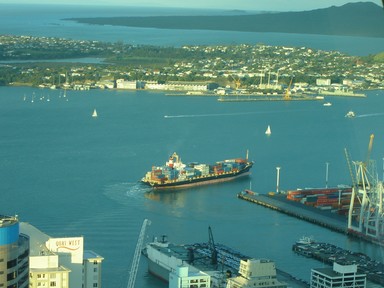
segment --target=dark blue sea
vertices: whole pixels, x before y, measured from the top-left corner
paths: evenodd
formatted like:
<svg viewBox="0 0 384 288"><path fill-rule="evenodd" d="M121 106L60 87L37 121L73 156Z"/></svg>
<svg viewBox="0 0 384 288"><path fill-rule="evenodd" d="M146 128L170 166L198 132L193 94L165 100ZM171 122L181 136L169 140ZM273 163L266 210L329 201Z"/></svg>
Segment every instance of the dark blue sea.
<svg viewBox="0 0 384 288"><path fill-rule="evenodd" d="M173 243L208 242L208 226L212 227L215 242L225 244L255 258L266 258L275 260L277 267L302 279L309 280L311 268L322 267L322 263L294 254L291 250L292 244L301 237L311 235L318 241L329 242L348 249L365 253L378 260L384 261L384 249L238 199L235 194L251 186L254 191L265 193L276 190L276 167L280 167L280 190L310 187L324 187L326 180L326 163L330 163L328 186L351 183L343 148L348 148L353 160L366 160L370 135L375 135L371 158L377 161L381 179L384 150L384 91L367 91L367 98L327 98L333 105L325 108L322 101L221 103L214 97L181 97L143 91L132 92L108 90L67 91L67 98L58 90L47 90L25 87L0 87L0 213L14 215L54 237L84 235L86 249L94 250L105 258L103 265L103 286L107 288L126 287L133 255L143 220L147 218L152 222L147 231L147 240L165 233ZM12 10L15 18L0 16L2 34L51 36L115 41L123 39L127 42L136 37L145 43L143 33L152 36L153 45L177 45L176 36L178 31L105 27L98 33L99 27L63 22L61 17L85 15L84 9L79 11L49 8L46 20L37 16L41 11ZM172 152L177 152L184 162L198 162L207 163L235 157L244 157L248 149L251 159L255 161L251 176L231 182L158 193L137 183L152 166L163 164ZM147 274L145 258L141 260L135 287L166 287L168 285ZM179 36L190 43L204 40L193 35L205 34L208 40L210 31L190 31ZM332 50L334 37L313 37L313 47L320 43ZM343 116L351 109L358 115L352 120ZM269 124L273 134L267 138L264 131ZM263 42L273 41L275 35L265 35ZM297 34L299 46L300 39L308 41L307 36ZM91 118L93 109L97 109L99 118ZM215 41L220 42L220 33L215 32ZM171 34L175 36L173 40L165 39ZM243 32L239 39L247 39ZM370 53L368 44L364 53ZM89 12L97 15L96 8Z"/></svg>

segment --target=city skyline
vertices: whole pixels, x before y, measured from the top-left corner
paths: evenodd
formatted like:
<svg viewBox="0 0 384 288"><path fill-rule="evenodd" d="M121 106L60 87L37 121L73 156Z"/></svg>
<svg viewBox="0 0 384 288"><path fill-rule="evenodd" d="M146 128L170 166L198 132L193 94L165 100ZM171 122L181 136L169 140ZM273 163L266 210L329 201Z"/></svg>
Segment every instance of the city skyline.
<svg viewBox="0 0 384 288"><path fill-rule="evenodd" d="M109 5L118 6L167 7L190 8L215 9L234 9L262 11L299 11L326 8L332 6L339 6L353 2L363 2L358 0L326 0L320 1L294 0L290 1L288 6L286 0L260 0L256 1L252 0L240 0L236 1L228 0L221 0L219 6L217 1L209 0L188 0L184 1L172 0L148 0L144 1L136 0L112 0L108 1L104 0L59 0L54 2L56 4L81 5ZM48 0L0 0L0 4L52 4L52 1ZM378 5L382 5L382 0L372 0L364 2L372 2Z"/></svg>

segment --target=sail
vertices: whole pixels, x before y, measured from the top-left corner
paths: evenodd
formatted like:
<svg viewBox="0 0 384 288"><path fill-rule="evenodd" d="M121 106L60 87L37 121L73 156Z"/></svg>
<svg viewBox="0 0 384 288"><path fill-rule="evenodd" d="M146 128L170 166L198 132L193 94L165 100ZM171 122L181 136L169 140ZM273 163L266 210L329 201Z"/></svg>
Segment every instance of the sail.
<svg viewBox="0 0 384 288"><path fill-rule="evenodd" d="M97 112L95 108L92 115L92 117L97 117L97 115L98 117Z"/></svg>
<svg viewBox="0 0 384 288"><path fill-rule="evenodd" d="M265 132L265 134L270 135L271 133L271 129L269 124Z"/></svg>

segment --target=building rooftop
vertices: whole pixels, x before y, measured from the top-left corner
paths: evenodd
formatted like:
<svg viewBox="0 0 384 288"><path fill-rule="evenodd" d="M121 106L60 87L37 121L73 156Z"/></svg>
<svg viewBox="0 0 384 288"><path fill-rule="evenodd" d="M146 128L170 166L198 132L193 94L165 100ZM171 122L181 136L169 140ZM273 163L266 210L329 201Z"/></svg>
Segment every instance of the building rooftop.
<svg viewBox="0 0 384 288"><path fill-rule="evenodd" d="M20 225L20 232L29 236L30 238L30 256L52 255L55 255L51 251L46 248L46 243L51 237L41 231L35 227L30 224L25 222L21 222Z"/></svg>
<svg viewBox="0 0 384 288"><path fill-rule="evenodd" d="M101 259L103 260L104 258L98 254L91 250L85 250L83 254L83 259L86 260L92 260Z"/></svg>

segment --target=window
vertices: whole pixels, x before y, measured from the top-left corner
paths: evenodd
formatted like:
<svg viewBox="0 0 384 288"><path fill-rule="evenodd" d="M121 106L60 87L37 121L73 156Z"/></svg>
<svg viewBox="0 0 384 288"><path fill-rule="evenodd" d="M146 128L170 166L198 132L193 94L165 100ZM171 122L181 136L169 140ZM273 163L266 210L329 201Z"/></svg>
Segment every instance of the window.
<svg viewBox="0 0 384 288"><path fill-rule="evenodd" d="M97 268L94 268L94 272L97 272Z"/></svg>
<svg viewBox="0 0 384 288"><path fill-rule="evenodd" d="M50 283L50 287L56 287L56 282L55 281L51 281Z"/></svg>
<svg viewBox="0 0 384 288"><path fill-rule="evenodd" d="M98 287L98 283L93 283L93 287Z"/></svg>
<svg viewBox="0 0 384 288"><path fill-rule="evenodd" d="M17 259L14 259L7 262L7 267L8 269L16 266L17 262Z"/></svg>

